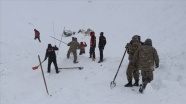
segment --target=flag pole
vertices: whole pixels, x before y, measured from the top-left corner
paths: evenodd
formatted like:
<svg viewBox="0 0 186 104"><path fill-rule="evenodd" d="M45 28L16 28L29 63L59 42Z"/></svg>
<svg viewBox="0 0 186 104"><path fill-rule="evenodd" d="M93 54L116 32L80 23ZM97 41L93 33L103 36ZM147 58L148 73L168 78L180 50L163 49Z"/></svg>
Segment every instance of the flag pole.
<svg viewBox="0 0 186 104"><path fill-rule="evenodd" d="M39 60L41 69L44 82L47 93L49 95L48 89L47 86L45 79L44 72L43 73L42 63L40 59L40 56L38 55Z"/></svg>

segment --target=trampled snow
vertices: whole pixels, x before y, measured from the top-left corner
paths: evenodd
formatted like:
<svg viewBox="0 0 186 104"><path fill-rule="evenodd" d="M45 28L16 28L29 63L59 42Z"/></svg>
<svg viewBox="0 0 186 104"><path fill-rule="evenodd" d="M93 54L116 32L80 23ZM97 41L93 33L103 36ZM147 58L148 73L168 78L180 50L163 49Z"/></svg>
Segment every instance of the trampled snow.
<svg viewBox="0 0 186 104"><path fill-rule="evenodd" d="M57 0L52 1L46 0L31 1L15 0L1 0L0 3L0 104L184 104L186 101L186 69L185 65L186 51L185 47L186 29L186 24L185 20L186 16L186 1L182 0L129 0L131 1L123 0L100 0L102 1L94 0L61 1ZM140 35L143 42L148 38L152 38L153 46L157 49L160 60L160 67L154 71L154 79L147 87L144 94L139 93L139 87L127 88L123 85L127 83L126 72L128 61L128 54L126 54L123 61L116 79L116 85L112 90L110 87L110 83L113 79L117 71L125 50L125 45L130 41L132 36L137 34ZM73 69L60 69L60 73L56 75L53 63L51 66L51 73L47 74L47 60L42 64L49 94L49 96L46 91L40 67L36 70L32 70L32 67L39 64L38 55L40 55L42 61L43 60L47 46L50 43L59 47L60 42L50 37L54 35L57 39L61 39L61 35L65 26L66 30L76 31L76 35L72 35L77 38L80 43L82 41L87 43L86 54L80 56L78 51L78 64L73 64L73 54L68 60L66 55L69 47L65 44L61 43L59 51L56 51L58 67L66 67L81 66L85 68L83 70ZM77 34L78 30L83 29L85 30L89 28L93 30L94 29L98 44L100 32L104 32L107 42L104 52L105 61L102 63L97 63L99 60L99 50L97 45L96 49L96 60L94 63L89 57L89 48L90 37L82 34ZM38 29L41 34L41 44L38 40L34 40L34 28ZM62 37L62 41L66 43L70 42L73 36L69 37Z"/></svg>

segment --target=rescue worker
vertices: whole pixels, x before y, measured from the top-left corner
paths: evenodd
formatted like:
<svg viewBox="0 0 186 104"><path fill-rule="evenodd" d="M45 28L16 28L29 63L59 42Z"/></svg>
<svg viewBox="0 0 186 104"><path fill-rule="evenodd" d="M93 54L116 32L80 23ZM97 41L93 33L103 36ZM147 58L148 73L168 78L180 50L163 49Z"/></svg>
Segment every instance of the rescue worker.
<svg viewBox="0 0 186 104"><path fill-rule="evenodd" d="M48 48L46 50L45 59L44 59L45 61L48 57L48 71L46 72L50 73L51 63L53 63L55 67L56 72L57 74L61 71L58 71L57 60L56 59L56 55L55 51L58 50L58 47L54 46L56 47L52 47L52 45L50 44L48 44Z"/></svg>
<svg viewBox="0 0 186 104"><path fill-rule="evenodd" d="M74 57L74 59L73 63L78 63L77 60L77 49L80 49L80 45L78 41L77 42L77 38L73 37L71 42L68 43L67 46L70 46L67 54L67 58L71 57L70 56L71 51L72 52Z"/></svg>
<svg viewBox="0 0 186 104"><path fill-rule="evenodd" d="M156 69L157 68L159 67L159 57L157 51L152 45L152 40L150 39L146 39L144 43L144 45L139 48L138 49L134 55L133 58L134 62L134 66L139 66L137 67L141 70L142 80L142 85L141 83L139 91L142 93L144 89L145 89L147 84L151 82L153 79L153 77L154 65Z"/></svg>
<svg viewBox="0 0 186 104"><path fill-rule="evenodd" d="M99 41L99 45L98 45L100 53L100 61L99 59L98 63L103 62L103 51L106 44L106 39L104 35L103 34L105 33L101 32L100 34Z"/></svg>
<svg viewBox="0 0 186 104"><path fill-rule="evenodd" d="M35 38L33 39L37 40L36 39L40 40L38 41L41 42L40 37L40 32L38 30L34 29L35 34Z"/></svg>
<svg viewBox="0 0 186 104"><path fill-rule="evenodd" d="M80 42L80 51L79 55L85 54L85 47L87 47L87 46L86 42L82 43L84 42Z"/></svg>
<svg viewBox="0 0 186 104"><path fill-rule="evenodd" d="M88 58L92 58L92 61L95 61L95 53L96 41L95 32L92 31L90 34L91 35L90 44L90 50L89 54L90 52L90 57Z"/></svg>
<svg viewBox="0 0 186 104"><path fill-rule="evenodd" d="M139 39L138 35L134 35L132 38L132 39L126 46L127 52L129 55L129 62L126 72L128 83L124 86L126 87L139 86L139 70L138 68L133 66L133 56L135 52L141 45L141 44L138 39ZM133 85L132 82L133 76L135 80L135 82Z"/></svg>

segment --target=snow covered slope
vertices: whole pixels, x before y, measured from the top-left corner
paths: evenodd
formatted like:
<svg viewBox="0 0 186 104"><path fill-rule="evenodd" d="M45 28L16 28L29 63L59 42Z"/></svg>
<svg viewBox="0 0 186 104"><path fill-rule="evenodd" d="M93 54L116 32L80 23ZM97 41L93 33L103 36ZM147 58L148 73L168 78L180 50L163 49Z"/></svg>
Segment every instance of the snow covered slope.
<svg viewBox="0 0 186 104"><path fill-rule="evenodd" d="M186 29L186 24L185 20L186 16L186 1L182 0L161 0L149 0L151 1L143 0L144 1L138 0L131 1L123 0L100 0L102 1L94 0L90 1L86 0L70 1L63 1L53 0L55 1L41 0L35 1L1 0L0 3L0 104L74 104L150 104L184 104L186 101L186 69L185 65L186 51L185 47ZM116 87L110 90L110 83L114 78L122 57L125 50L125 46L135 34L140 35L143 42L148 38L152 38L153 46L157 49L160 59L160 67L154 71L154 79L151 84L148 85L144 94L140 94L138 91L139 87L125 88L123 85L127 83L126 72L128 61L128 56L127 53L122 64L116 80ZM60 49L58 53L57 59L59 67L63 67L84 66L83 70L70 69L63 70L57 75L52 64L51 74L47 74L47 61L42 64L49 92L50 96L47 95L40 68L37 70L32 70L32 67L39 64L38 55L40 55L42 61L43 60L48 43L59 46L59 42L49 36L54 36L60 40L64 27L68 30L76 31L75 37L80 41L87 42L86 54L78 56L79 64L73 64L73 56L71 55L70 59L65 58L69 47L65 44L61 43ZM94 30L98 42L100 32L104 32L104 34L107 39L107 44L104 51L105 62L99 64L99 51L97 46L96 48L96 61L93 63L89 57L89 45L90 37L77 34L79 29L87 29L89 28ZM38 29L41 34L41 43L34 39L34 28ZM67 43L70 42L72 37L63 37L62 41Z"/></svg>

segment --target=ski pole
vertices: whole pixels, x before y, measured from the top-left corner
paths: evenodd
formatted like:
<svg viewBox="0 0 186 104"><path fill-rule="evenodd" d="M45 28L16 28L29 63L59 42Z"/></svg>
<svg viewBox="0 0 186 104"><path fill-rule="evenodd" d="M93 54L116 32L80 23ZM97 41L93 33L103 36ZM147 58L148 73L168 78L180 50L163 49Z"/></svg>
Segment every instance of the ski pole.
<svg viewBox="0 0 186 104"><path fill-rule="evenodd" d="M120 67L122 63L127 50L127 48L126 48L123 56L119 66L117 71L113 80L110 84L111 89L112 88L116 86L115 80L119 71Z"/></svg>

